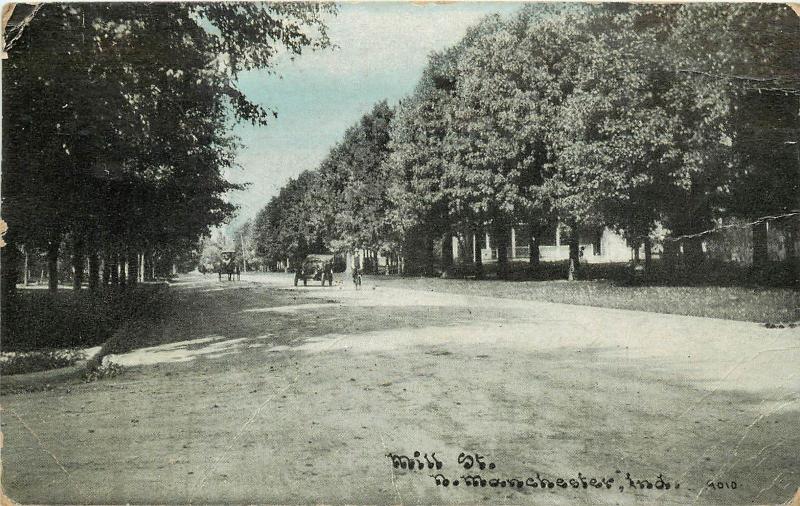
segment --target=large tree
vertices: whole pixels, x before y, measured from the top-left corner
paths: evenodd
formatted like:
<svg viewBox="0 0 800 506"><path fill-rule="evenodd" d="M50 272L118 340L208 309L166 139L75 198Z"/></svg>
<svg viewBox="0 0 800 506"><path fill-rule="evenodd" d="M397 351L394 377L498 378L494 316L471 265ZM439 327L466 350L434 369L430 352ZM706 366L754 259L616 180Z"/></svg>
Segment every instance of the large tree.
<svg viewBox="0 0 800 506"><path fill-rule="evenodd" d="M308 253L318 253L325 250L325 237L318 225L321 214L318 204L322 199L319 192L321 185L318 172L313 171L305 171L296 178L290 180L268 203L256 216L253 235L256 242L255 247L257 254L274 262L282 261L288 258L291 264L295 264L303 259Z"/></svg>
<svg viewBox="0 0 800 506"><path fill-rule="evenodd" d="M233 209L223 198L224 193L236 187L224 180L224 171L234 165L235 145L228 132L233 121L242 120L264 125L275 112L249 100L237 87L238 76L244 71L271 68L279 51L299 54L307 47L325 47L328 43L323 16L334 9L330 5L233 3L85 4L47 4L39 7L23 32L6 35L13 42L3 66L4 140L3 213L10 226L8 260L19 245L47 249L51 264L51 288L55 289L58 248L65 235L71 238L78 288L84 253L90 253L90 275L95 276L98 250L104 252L106 265L125 257L132 266L141 253L168 252L178 244L196 241L207 229L229 217ZM5 289L13 291L14 261L3 262Z"/></svg>
<svg viewBox="0 0 800 506"><path fill-rule="evenodd" d="M537 263L538 237L556 220L570 224L570 258L578 263L580 229L595 232L606 225L621 232L636 252L644 244L646 265L650 265L653 231L659 227L669 234L663 245L668 258L681 244L688 267L703 262L703 236L718 220L733 216L755 219L770 214L787 214L798 207L798 72L797 17L782 5L606 5L527 6L509 18L489 17L467 32L466 37L452 48L432 55L413 94L400 102L389 131L388 156L377 166L374 145L365 142L364 124L352 127L319 168L321 180L331 195L317 218L324 229L348 247L361 247L387 241L424 250L418 261L430 262L434 237L443 237L442 260L446 269L451 234L468 228L480 236L488 223L497 239L501 275L505 272L507 227L522 221L530 223L531 264ZM370 190L376 196L376 208L359 198ZM764 245L763 225L753 242Z"/></svg>
<svg viewBox="0 0 800 506"><path fill-rule="evenodd" d="M375 105L372 110L346 131L344 138L331 152L318 169L321 181L320 198L327 200L328 225L328 243L331 249L338 251L350 251L361 248L376 251L388 251L390 233L387 223L389 177L384 162L388 155L389 127L395 112L384 101Z"/></svg>

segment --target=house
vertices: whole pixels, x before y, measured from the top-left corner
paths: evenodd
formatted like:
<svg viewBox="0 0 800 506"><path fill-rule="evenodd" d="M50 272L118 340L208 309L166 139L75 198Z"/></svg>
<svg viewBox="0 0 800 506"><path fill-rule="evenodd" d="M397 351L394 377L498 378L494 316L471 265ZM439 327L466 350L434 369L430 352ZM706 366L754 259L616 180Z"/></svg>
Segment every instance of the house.
<svg viewBox="0 0 800 506"><path fill-rule="evenodd" d="M634 251L619 234L606 227L592 234L580 234L579 247L583 249L583 261L590 263L628 262L634 258ZM491 236L487 233L478 240L473 234L468 237L461 235L453 237L453 257L455 261L474 262L479 250L483 264L497 261L497 246L492 243ZM540 262L569 260L569 227L559 223L554 226L546 234L539 246ZM511 228L507 241L509 262L529 262L530 250L527 238L518 232L526 230L528 225L519 224ZM639 255L643 257L644 253L642 248Z"/></svg>

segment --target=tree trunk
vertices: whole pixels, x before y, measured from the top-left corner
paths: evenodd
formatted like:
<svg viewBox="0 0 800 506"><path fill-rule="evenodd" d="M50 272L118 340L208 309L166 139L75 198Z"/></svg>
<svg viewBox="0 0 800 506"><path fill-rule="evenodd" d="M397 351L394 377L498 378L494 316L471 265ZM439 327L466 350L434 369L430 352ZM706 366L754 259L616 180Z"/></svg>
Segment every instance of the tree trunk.
<svg viewBox="0 0 800 506"><path fill-rule="evenodd" d="M506 279L508 276L509 267L508 254L508 226L504 223L498 223L493 226L494 230L494 236L492 239L495 243L497 247L498 279Z"/></svg>
<svg viewBox="0 0 800 506"><path fill-rule="evenodd" d="M762 222L752 225L753 258L752 265L757 269L762 268L767 264L768 258L768 244L767 240L768 230L766 222Z"/></svg>
<svg viewBox="0 0 800 506"><path fill-rule="evenodd" d="M675 273L678 261L678 243L671 238L666 238L663 242L663 251L662 256L663 262L668 273L673 274Z"/></svg>
<svg viewBox="0 0 800 506"><path fill-rule="evenodd" d="M431 233L425 231L424 242L424 249L423 253L424 261L424 275L430 275L434 265L435 256L434 251L434 242Z"/></svg>
<svg viewBox="0 0 800 506"><path fill-rule="evenodd" d="M529 248L529 270L533 273L538 272L541 262L541 255L540 248L541 238L543 231L543 227L536 225L532 223L529 228L529 238L528 242Z"/></svg>
<svg viewBox="0 0 800 506"><path fill-rule="evenodd" d="M576 278L580 276L581 265L580 262L579 235L577 221L573 220L570 223L571 233L569 239L569 258L572 264Z"/></svg>
<svg viewBox="0 0 800 506"><path fill-rule="evenodd" d="M644 249L645 265L644 263L645 270L645 274L649 273L652 265L652 242L650 237L644 237Z"/></svg>
<svg viewBox="0 0 800 506"><path fill-rule="evenodd" d="M454 258L453 260L452 239L453 235L450 231L444 234L442 243L441 256L441 261L442 277L448 277L448 272L452 269Z"/></svg>
<svg viewBox="0 0 800 506"><path fill-rule="evenodd" d="M127 285L127 263L125 260L125 255L118 255L119 263L119 286L124 289Z"/></svg>
<svg viewBox="0 0 800 506"><path fill-rule="evenodd" d="M24 248L24 258L23 281L23 286L28 286L29 278L28 272L29 270L29 257L28 248Z"/></svg>
<svg viewBox="0 0 800 506"><path fill-rule="evenodd" d="M702 237L692 237L690 238L684 238L682 242L683 244L684 256L686 265L691 269L699 267L705 261L705 255L702 248Z"/></svg>
<svg viewBox="0 0 800 506"><path fill-rule="evenodd" d="M12 238L7 238L6 244L2 250L2 254L0 270L0 293L4 299L13 298L16 294L16 286L19 275L19 267L20 253L15 240Z"/></svg>
<svg viewBox="0 0 800 506"><path fill-rule="evenodd" d="M84 244L82 238L77 236L73 239L72 266L74 271L73 276L73 290L80 291L82 286L84 271Z"/></svg>
<svg viewBox="0 0 800 506"><path fill-rule="evenodd" d="M791 218L790 218L787 224L784 228L786 251L786 258L789 262L796 258L797 254L795 246L795 241L794 224Z"/></svg>
<svg viewBox="0 0 800 506"><path fill-rule="evenodd" d="M48 290L53 293L57 292L59 279L58 264L58 257L60 246L60 238L49 241L47 253L48 273Z"/></svg>
<svg viewBox="0 0 800 506"><path fill-rule="evenodd" d="M497 244L498 277L501 279L507 279L509 270L508 253L508 248L507 244L503 241L499 241Z"/></svg>
<svg viewBox="0 0 800 506"><path fill-rule="evenodd" d="M138 269L138 254L134 252L129 252L127 256L127 285L132 286L136 285L138 278L139 274Z"/></svg>
<svg viewBox="0 0 800 506"><path fill-rule="evenodd" d="M540 265L541 259L540 255L539 242L535 236L531 235L529 239L529 264L532 270L538 269Z"/></svg>
<svg viewBox="0 0 800 506"><path fill-rule="evenodd" d="M98 252L94 249L92 249L89 254L89 289L92 291L97 291L100 285L100 279L99 275L100 267L100 262Z"/></svg>
<svg viewBox="0 0 800 506"><path fill-rule="evenodd" d="M110 281L112 268L112 258L110 254L106 248L103 256L102 269L101 282L104 287L108 286Z"/></svg>
<svg viewBox="0 0 800 506"><path fill-rule="evenodd" d="M483 237L483 230L481 226L476 226L474 230L475 258L475 275L476 279L484 279L484 272L482 260L482 254L481 241Z"/></svg>
<svg viewBox="0 0 800 506"><path fill-rule="evenodd" d="M694 235L700 233L707 229L710 224L710 220L703 218L703 214L699 214L688 218L684 229L676 231L676 235L684 235L689 236L682 239L680 244L682 244L684 265L688 271L693 271L702 265L705 259L705 255L703 251L703 237L699 235Z"/></svg>
<svg viewBox="0 0 800 506"><path fill-rule="evenodd" d="M120 268L120 261L119 256L116 252L109 255L110 277L110 281L113 287L119 286L120 280L119 270Z"/></svg>

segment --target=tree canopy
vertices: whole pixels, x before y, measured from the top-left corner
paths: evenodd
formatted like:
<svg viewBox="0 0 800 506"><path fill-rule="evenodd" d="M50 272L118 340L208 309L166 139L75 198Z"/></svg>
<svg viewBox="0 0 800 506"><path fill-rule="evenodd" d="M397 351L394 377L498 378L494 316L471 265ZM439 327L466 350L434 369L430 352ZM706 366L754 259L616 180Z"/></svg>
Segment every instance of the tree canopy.
<svg viewBox="0 0 800 506"><path fill-rule="evenodd" d="M276 112L247 98L237 85L240 73L255 69L271 71L278 53L301 54L303 50L329 46L324 17L336 9L328 4L294 3L259 4L253 3L80 3L41 5L23 31L6 36L14 42L3 65L3 167L3 216L10 225L8 255L21 246L57 250L66 237L73 243L73 256L82 257L85 249L93 260L101 249L106 264L117 263L114 258L143 252L170 254L192 246L210 227L226 221L235 210L224 194L241 187L226 181L225 173L236 166L237 140L230 134L233 123L242 120L265 126Z"/></svg>
<svg viewBox="0 0 800 506"><path fill-rule="evenodd" d="M699 5L574 4L570 5L528 5L506 18L491 15L472 28L456 46L432 55L415 89L389 116L388 141L384 146L364 144L364 122L351 128L316 171L327 190L321 194L322 240L333 249L387 248L398 254L425 233L443 236L443 253L453 232L490 230L497 239L498 259L503 264L508 227L523 222L530 226L531 243L554 222L569 223L576 238L577 230L609 227L622 233L632 247L662 239L666 246L683 237L685 259L689 265L703 261L700 232L711 229L718 220L736 217L751 218L797 210L800 191L797 148L800 101L800 22L789 7L777 4ZM572 256L578 262L577 238ZM368 194L374 199L366 202L358 197Z"/></svg>

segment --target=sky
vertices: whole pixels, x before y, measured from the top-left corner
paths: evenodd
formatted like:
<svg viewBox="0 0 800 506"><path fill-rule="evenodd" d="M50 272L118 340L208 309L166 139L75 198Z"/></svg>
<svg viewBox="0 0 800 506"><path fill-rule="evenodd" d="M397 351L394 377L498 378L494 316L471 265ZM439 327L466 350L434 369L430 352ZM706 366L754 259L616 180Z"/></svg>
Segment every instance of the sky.
<svg viewBox="0 0 800 506"><path fill-rule="evenodd" d="M229 179L237 183L250 182L248 189L230 194L230 201L240 206L239 214L230 224L234 227L254 216L285 183L305 170L316 168L331 148L343 137L345 130L371 109L376 102L385 99L392 105L413 91L431 52L441 50L457 43L469 27L490 13L509 14L521 4L492 2L450 3L370 2L340 4L339 14L328 19L329 36L337 48L305 53L294 60L279 61L274 69L278 75L260 71L241 75L240 86L250 99L278 111L278 118L266 126L258 127L240 123L234 130L243 142L238 159L242 168L229 173Z"/></svg>

